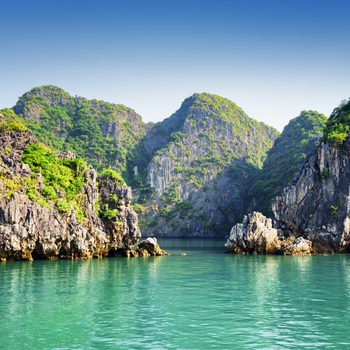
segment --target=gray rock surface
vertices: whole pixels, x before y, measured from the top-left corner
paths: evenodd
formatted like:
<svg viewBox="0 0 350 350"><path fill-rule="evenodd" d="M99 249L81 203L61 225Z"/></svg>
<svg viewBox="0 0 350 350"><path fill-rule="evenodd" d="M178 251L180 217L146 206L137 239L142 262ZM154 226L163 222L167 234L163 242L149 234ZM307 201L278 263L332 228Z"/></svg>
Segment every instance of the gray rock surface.
<svg viewBox="0 0 350 350"><path fill-rule="evenodd" d="M275 227L280 230L283 237L303 237L312 242L312 252L341 252L349 249L350 239L350 164L349 156L350 148L348 138L343 149L326 144L322 144L316 151L309 154L299 173L291 184L285 188L281 196L276 198L272 205L272 209L275 217Z"/></svg>
<svg viewBox="0 0 350 350"><path fill-rule="evenodd" d="M241 109L231 102L223 99L220 103L215 100L215 95L201 95L195 94L184 101L178 111L148 132L146 140L151 140L151 131L158 128L165 136L170 130L179 131L183 135L178 138L169 138L167 142L163 144L159 141L157 147L164 147L158 151L148 165L147 170L147 183L154 188L154 194L147 200L145 212L139 217L143 224L143 234L147 236L207 237L223 236L229 233L230 223L237 221L245 213L245 189L254 170L250 161L251 169L247 164L247 160L253 154L257 155L254 160L257 164L263 160L266 154L265 152L272 144L277 135L274 129L248 118ZM230 172L230 168L247 166L244 171L238 171L234 176ZM187 202L191 207L182 212L178 201ZM165 215L170 210L173 214ZM146 147L151 151L151 145Z"/></svg>
<svg viewBox="0 0 350 350"><path fill-rule="evenodd" d="M31 132L1 132L0 137L0 256L1 261L12 260L57 259L63 258L78 259L107 256L119 251L129 251L138 241L141 236L137 215L132 209L130 205L132 197L131 188L125 185L119 186L113 178L98 178L95 170L91 167L84 174L86 182L82 189L84 201L83 206L85 217L82 224L77 221L73 207L68 214L54 209L45 208L30 200L26 194L27 189L22 183L27 176L37 176L30 170L28 165L20 163L23 151L31 142L37 143ZM106 220L97 216L95 204L99 201L101 208L117 209L120 213L111 220ZM69 152L58 154L62 158L75 158L74 154ZM37 180L38 187L43 186L43 177L38 175ZM111 192L117 197L111 198Z"/></svg>
<svg viewBox="0 0 350 350"><path fill-rule="evenodd" d="M292 242L284 246L283 251L285 256L286 255L307 255L311 254L311 252L312 242L303 238L304 237L299 237Z"/></svg>
<svg viewBox="0 0 350 350"><path fill-rule="evenodd" d="M157 240L154 236L153 238L150 237L145 240L141 241L138 245L137 252L140 256L161 256L170 255L161 249L160 248L157 242Z"/></svg>
<svg viewBox="0 0 350 350"><path fill-rule="evenodd" d="M337 253L350 251L350 149L350 139L349 137L341 148L327 144L323 144L308 154L303 165L291 184L284 188L282 195L276 198L272 204L272 209L274 216L273 227L278 233L275 248L270 248L270 253L278 252L288 255L303 255L313 253ZM233 252L245 251L250 253L251 245L247 244L247 239L254 242L254 236L260 220L255 220L256 225L248 225L252 217L248 215L249 219L245 219L244 224L238 224L232 228L230 237L226 246Z"/></svg>
<svg viewBox="0 0 350 350"><path fill-rule="evenodd" d="M278 237L277 230L272 227L272 220L267 218L259 212L253 212L244 217L243 223L238 224L233 227L230 233L229 239L225 245L231 253L251 253L255 254L260 253L268 254L277 252L280 248L280 244Z"/></svg>

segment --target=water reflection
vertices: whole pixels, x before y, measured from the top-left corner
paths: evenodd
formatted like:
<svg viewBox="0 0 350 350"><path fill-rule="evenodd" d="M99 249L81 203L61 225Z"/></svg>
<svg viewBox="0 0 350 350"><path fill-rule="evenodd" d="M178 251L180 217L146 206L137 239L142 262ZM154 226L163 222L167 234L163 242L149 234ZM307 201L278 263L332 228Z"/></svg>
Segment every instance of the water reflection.
<svg viewBox="0 0 350 350"><path fill-rule="evenodd" d="M84 261L53 261L11 262L0 264L0 298L1 302L0 347L7 349L21 348L30 349L169 349L205 349L209 348L232 349L284 349L349 348L350 340L347 330L350 325L350 262L349 255L298 257L246 255L224 255L223 242L199 240L180 241L160 242L161 247L174 255L168 257L126 258L99 259ZM184 251L186 256L176 255Z"/></svg>

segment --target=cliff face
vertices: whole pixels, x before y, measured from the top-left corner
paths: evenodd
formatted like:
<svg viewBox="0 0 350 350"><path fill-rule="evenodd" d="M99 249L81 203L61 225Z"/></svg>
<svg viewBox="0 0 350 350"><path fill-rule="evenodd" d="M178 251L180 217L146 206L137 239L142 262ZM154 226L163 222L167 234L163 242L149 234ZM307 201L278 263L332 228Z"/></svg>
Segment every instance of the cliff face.
<svg viewBox="0 0 350 350"><path fill-rule="evenodd" d="M99 177L92 167L87 167L81 160L75 160L75 155L70 152L63 152L56 154L43 145L38 144L31 131L19 131L19 124L5 124L1 126L0 141L0 259L4 261L9 260L28 260L37 259L82 258L103 257L109 255L137 256L139 253L131 250L141 237L137 215L130 205L132 197L131 188L125 185L123 180L110 171ZM56 164L60 172L53 173L50 179L45 174L46 165L50 167ZM76 182L80 192L75 194L71 192ZM39 163L39 173L30 170ZM57 180L62 174L62 184ZM141 255L146 253L142 249ZM68 176L74 173L74 177Z"/></svg>
<svg viewBox="0 0 350 350"><path fill-rule="evenodd" d="M226 245L232 253L278 253L287 254L332 253L346 252L350 251L350 157L350 139L349 136L341 147L322 143L320 147L308 154L303 165L291 184L285 187L281 196L276 197L272 205L272 209L274 216L274 225L265 225L266 218L259 213L250 214L245 218L244 222L233 227ZM273 241L269 241L266 237L273 237Z"/></svg>
<svg viewBox="0 0 350 350"><path fill-rule="evenodd" d="M154 234L168 236L218 236L227 234L228 227L243 215L247 205L246 194L252 176L262 164L266 154L277 134L274 129L247 117L243 111L232 102L215 95L205 94L195 94L184 101L180 109L170 118L164 122L170 124L172 120L181 121L181 131L171 133L166 146L157 151L147 168L147 181L155 191L148 201L144 205L144 210L140 219L145 236Z"/></svg>
<svg viewBox="0 0 350 350"><path fill-rule="evenodd" d="M333 147L329 144L322 144L316 154L310 154L305 163L291 185L287 186L284 190L281 197L277 197L272 205L272 209L275 217L275 227L280 230L283 237L303 237L312 242L312 251L319 252L341 252L349 249L350 239L350 221L349 217L350 211L350 164L349 157L350 149L349 145L350 139L348 138L343 149Z"/></svg>

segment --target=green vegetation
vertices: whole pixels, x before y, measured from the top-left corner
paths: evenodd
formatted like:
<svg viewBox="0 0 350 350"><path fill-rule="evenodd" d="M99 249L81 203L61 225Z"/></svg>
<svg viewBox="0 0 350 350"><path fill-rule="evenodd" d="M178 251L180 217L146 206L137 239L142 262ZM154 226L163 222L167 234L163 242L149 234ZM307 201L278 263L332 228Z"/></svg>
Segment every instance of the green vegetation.
<svg viewBox="0 0 350 350"><path fill-rule="evenodd" d="M14 122L8 127L18 128L17 124L20 120L22 124L21 128L27 128L31 130L39 141L47 145L52 149L63 151L71 151L91 165L100 172L107 168L120 174L131 187L140 189L140 203L145 203L154 190L146 182L146 172L151 156L147 151L144 144L145 126L140 117L133 110L122 105L116 105L102 101L90 100L80 97L74 98L60 88L50 85L32 89L21 97L14 108L18 115L12 110L5 109L0 111L4 115L6 120ZM173 138L185 137L188 135L174 133ZM133 170L137 165L139 175L135 178ZM155 129L159 131L159 125Z"/></svg>
<svg viewBox="0 0 350 350"><path fill-rule="evenodd" d="M119 213L120 212L116 209L112 209L114 210L107 209L103 214L103 215L106 219L110 221L112 218L116 217Z"/></svg>
<svg viewBox="0 0 350 350"><path fill-rule="evenodd" d="M188 137L188 135L184 133L183 133L180 131L176 132L174 132L170 134L169 138L169 142L173 141L177 141L183 139L187 139Z"/></svg>
<svg viewBox="0 0 350 350"><path fill-rule="evenodd" d="M145 210L144 206L140 204L136 203L132 205L133 210L138 214L142 214Z"/></svg>
<svg viewBox="0 0 350 350"><path fill-rule="evenodd" d="M334 216L338 214L337 213L338 207L332 206L330 206L329 209L330 210L332 215Z"/></svg>
<svg viewBox="0 0 350 350"><path fill-rule="evenodd" d="M116 179L121 186L124 181L134 189L132 194L140 196L134 206L135 210L142 215L142 224L148 227L158 225L153 210L149 210L159 199L146 180L147 167L152 160L159 169L162 165L161 157L167 157L175 166L173 179L160 197L163 203L157 205L158 215L168 221L183 220L192 215L201 215L202 207L199 213L192 213L193 207L184 209L179 199L184 191L207 192L211 189L216 192L220 191L218 180L223 176L228 175L232 177L240 190L243 202L247 196L247 187L265 160L267 151L278 134L275 129L251 119L234 103L217 95L205 94L195 94L184 101L176 117L169 118L160 123L145 125L136 113L122 105L116 105L100 101L71 96L59 88L52 86L44 86L34 89L22 96L14 108L18 116L13 115L13 121L18 122L14 118L21 119L23 123L39 140L60 151L71 151L91 165L103 176L109 176ZM63 209L68 208L68 203L54 198L55 194L49 190L40 196ZM203 221L204 228L221 230L221 223L217 226L211 223L202 215L196 219ZM216 210L217 202L209 199L210 191L206 200ZM104 216L107 220L113 214L105 210ZM113 194L110 204L113 205ZM174 229L176 224L170 223ZM208 185L208 177L211 181Z"/></svg>
<svg viewBox="0 0 350 350"><path fill-rule="evenodd" d="M323 168L320 174L322 178L327 179L331 177L333 175L325 168Z"/></svg>
<svg viewBox="0 0 350 350"><path fill-rule="evenodd" d="M160 215L166 219L168 221L169 221L175 218L178 213L180 219L185 219L188 215L193 206L192 203L184 201L180 199L176 202L174 209L173 209L166 207L161 209L160 211Z"/></svg>
<svg viewBox="0 0 350 350"><path fill-rule="evenodd" d="M21 119L16 115L12 109L6 109L6 108L0 110L0 114L2 114L4 118L3 123L2 125L0 122L0 132L5 131L16 131L23 132L27 129L26 128L23 124Z"/></svg>
<svg viewBox="0 0 350 350"><path fill-rule="evenodd" d="M0 177L0 181L1 181L3 186L5 190L1 192L2 197L0 197L1 200L3 196L5 199L10 199L14 193L16 193L22 186L22 182L20 178L14 179L10 179L5 176L1 175Z"/></svg>
<svg viewBox="0 0 350 350"><path fill-rule="evenodd" d="M25 182L28 197L32 200L36 201L46 207L55 207L59 210L65 212L69 212L72 204L75 210L77 219L81 223L84 217L83 206L82 208L83 200L81 190L86 181L83 174L88 170L83 159L59 159L54 151L42 144L32 144L24 150L22 157L22 162L28 164L30 168L34 173L43 175L44 181L44 186L42 190L38 187L36 178L27 178ZM64 192L64 198L59 198L57 191Z"/></svg>
<svg viewBox="0 0 350 350"><path fill-rule="evenodd" d="M111 167L123 174L124 179L131 180L133 166L138 165L140 172L147 167L150 157L141 141L144 135L144 126L140 116L130 109L122 105L117 105L95 100L90 101L80 97L74 98L58 87L52 86L44 86L34 89L22 96L15 107L19 110L18 115L26 127L32 130L37 139L52 148L62 151L72 151L79 157L83 158L87 163L92 165L99 171ZM40 116L40 122L32 118L32 115ZM133 123L121 119L126 117L133 119ZM110 135L118 134L117 139ZM138 133L133 132L136 127Z"/></svg>
<svg viewBox="0 0 350 350"><path fill-rule="evenodd" d="M123 186L125 183L125 182L121 176L121 175L117 173L117 172L109 168L108 169L104 169L104 170L100 172L99 176L102 177L109 177L115 179L117 183L119 186Z"/></svg>
<svg viewBox="0 0 350 350"><path fill-rule="evenodd" d="M340 105L336 108L335 108L327 121L325 126L323 130L323 136L322 141L326 143L330 143L334 146L342 145L345 140L348 136L350 125L350 99L342 101Z"/></svg>
<svg viewBox="0 0 350 350"><path fill-rule="evenodd" d="M17 131L32 130L37 139L50 147L39 144L30 146L23 155L23 159L35 173L44 175L44 188L38 185L38 175L24 179L7 179L1 174L1 179L6 188L4 196L11 197L22 185L26 187L28 197L44 206L68 212L74 207L79 221L83 220L81 188L85 182L83 175L87 169L83 159L97 169L100 176L114 178L120 186L126 183L134 189L133 193L139 195L138 203L133 204L134 211L143 215L140 225L146 228L157 226L160 218L166 219L174 230L181 230L185 234L189 233L188 219L200 220L203 228L219 234L226 233L233 224L228 218L233 216L236 222L254 198L258 205L258 209L266 215L271 215L270 204L272 199L281 193L286 184L291 181L303 162L307 153L318 145L313 136L323 133L323 140L345 152L344 143L350 128L350 101L344 101L333 112L328 121L323 115L313 111L304 111L287 125L280 136L275 129L251 119L234 103L222 97L205 93L195 94L184 101L176 116L167 119L160 123L146 125L134 111L124 106L72 96L55 86L43 86L34 89L22 96L13 110L5 109L0 111L5 117L5 123L0 125L1 131ZM162 167L165 156L172 165L173 177L164 192L158 197L146 180L147 168L152 159L158 170ZM212 194L222 190L222 176L231 177L240 194L227 206L222 208ZM191 203L180 200L185 190L206 196L204 206L209 204L216 215L206 216L203 206L195 212ZM110 209L105 205L102 215L106 220L111 220L118 215L117 209L113 209L119 199L111 192ZM75 152L80 159L72 160L59 160L54 150ZM321 176L325 180L333 175L326 169L322 169ZM224 217L222 222L209 219L216 216ZM336 215L337 207L330 207L332 214ZM12 152L11 148L6 148L5 154ZM97 201L97 213L102 204Z"/></svg>
<svg viewBox="0 0 350 350"><path fill-rule="evenodd" d="M5 131L17 131L22 132L26 130L25 126L22 124L18 122L14 121L10 122L7 122L1 125L0 126L0 132Z"/></svg>
<svg viewBox="0 0 350 350"><path fill-rule="evenodd" d="M296 118L292 119L284 129L282 133L276 140L274 145L268 153L268 157L261 171L257 175L249 192L249 196L252 201L254 197L260 207L257 209L265 215L270 216L272 215L270 204L272 198L281 194L285 186L292 181L295 175L299 170L305 158L305 154L318 145L312 138L321 133L326 123L327 119L324 115L313 111L302 111L300 115Z"/></svg>

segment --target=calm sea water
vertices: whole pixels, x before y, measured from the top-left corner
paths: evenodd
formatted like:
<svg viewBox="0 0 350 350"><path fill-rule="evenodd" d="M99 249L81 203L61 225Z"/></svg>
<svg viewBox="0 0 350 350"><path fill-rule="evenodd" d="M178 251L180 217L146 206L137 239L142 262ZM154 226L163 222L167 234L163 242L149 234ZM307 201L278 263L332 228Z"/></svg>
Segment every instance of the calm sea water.
<svg viewBox="0 0 350 350"><path fill-rule="evenodd" d="M161 247L173 254L169 257L128 258L113 258L84 261L55 261L9 262L0 264L0 349L159 349L350 349L350 255L339 255L299 257L226 255L223 241L185 240L159 240ZM178 256L183 251L188 256Z"/></svg>

